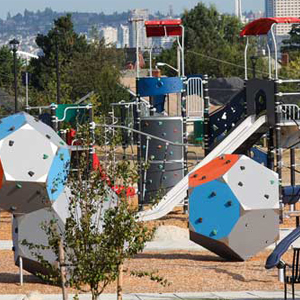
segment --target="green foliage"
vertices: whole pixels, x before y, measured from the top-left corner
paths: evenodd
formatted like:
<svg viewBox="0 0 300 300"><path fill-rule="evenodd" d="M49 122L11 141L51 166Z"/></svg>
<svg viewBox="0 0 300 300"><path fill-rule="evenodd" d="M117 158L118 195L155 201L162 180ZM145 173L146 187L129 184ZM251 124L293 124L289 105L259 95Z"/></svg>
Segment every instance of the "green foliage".
<svg viewBox="0 0 300 300"><path fill-rule="evenodd" d="M182 20L185 27L186 65L186 74L208 74L215 77L242 76L244 72L242 68L233 66L236 64L243 65L243 57L244 43L239 35L242 25L237 18L226 14L221 14L217 11L216 7L212 5L208 7L200 1L194 8L189 11L185 11ZM176 65L176 47L174 42L174 47L170 50L164 50L158 60ZM220 59L233 64L231 65L220 63ZM210 57L218 59L217 61L210 58Z"/></svg>
<svg viewBox="0 0 300 300"><path fill-rule="evenodd" d="M124 55L122 50L119 50L114 47L107 48L104 43L97 38L97 31L94 27L91 31L94 37L94 42L89 44L84 36L78 35L74 30L70 14L56 19L53 28L45 35L39 34L36 39L37 44L45 55L33 60L32 59L30 68L33 75L32 84L33 89L31 93L33 100L32 104L49 104L56 101L57 90L56 77L56 54L58 49L58 58L60 71L61 93L61 103L71 103L79 99L94 90L97 100L93 102L95 108L96 116L102 113L106 114L110 109L110 103L122 98L125 94L119 86L120 74L120 69L124 62Z"/></svg>
<svg viewBox="0 0 300 300"><path fill-rule="evenodd" d="M282 42L283 44L283 46L281 48L281 52L284 53L286 52L289 53L291 61L292 60L297 59L298 54L300 47L300 26L298 25L293 25L291 30L289 33L290 37Z"/></svg>

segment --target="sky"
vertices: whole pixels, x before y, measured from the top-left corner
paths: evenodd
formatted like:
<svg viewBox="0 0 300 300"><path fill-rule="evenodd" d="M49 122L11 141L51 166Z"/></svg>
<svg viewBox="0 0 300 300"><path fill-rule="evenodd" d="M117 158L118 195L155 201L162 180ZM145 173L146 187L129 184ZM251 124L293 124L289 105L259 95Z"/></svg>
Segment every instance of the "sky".
<svg viewBox="0 0 300 300"><path fill-rule="evenodd" d="M185 9L189 9L195 6L199 2L195 0L118 0L43 0L0 0L1 7L0 14L0 18L6 18L8 11L13 15L19 12L23 13L26 8L31 11L42 10L47 7L49 7L56 11L62 12L67 11L90 12L98 12L111 13L115 11L121 12L134 8L147 8L154 12L156 11L167 12L171 3L175 13L180 13ZM205 4L214 3L221 12L227 12L232 13L234 10L234 0L202 0ZM243 10L263 10L264 4L264 0L257 0L253 1L247 0L242 0L242 4Z"/></svg>

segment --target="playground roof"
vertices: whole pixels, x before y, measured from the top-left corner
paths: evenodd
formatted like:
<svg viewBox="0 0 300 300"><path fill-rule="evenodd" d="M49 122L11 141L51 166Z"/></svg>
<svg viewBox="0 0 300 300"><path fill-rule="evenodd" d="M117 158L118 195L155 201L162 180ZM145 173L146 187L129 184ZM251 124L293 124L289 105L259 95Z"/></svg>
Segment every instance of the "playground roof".
<svg viewBox="0 0 300 300"><path fill-rule="evenodd" d="M155 37L174 36L181 36L182 34L182 26L181 28L182 23L181 19L169 19L167 20L159 20L145 21L145 24L147 37Z"/></svg>
<svg viewBox="0 0 300 300"><path fill-rule="evenodd" d="M300 19L299 18L291 17L280 17L278 18L261 18L253 21L245 26L243 30L241 31L240 35L241 37L245 36L254 35L266 35L269 31L271 28L273 24L291 24L300 23Z"/></svg>

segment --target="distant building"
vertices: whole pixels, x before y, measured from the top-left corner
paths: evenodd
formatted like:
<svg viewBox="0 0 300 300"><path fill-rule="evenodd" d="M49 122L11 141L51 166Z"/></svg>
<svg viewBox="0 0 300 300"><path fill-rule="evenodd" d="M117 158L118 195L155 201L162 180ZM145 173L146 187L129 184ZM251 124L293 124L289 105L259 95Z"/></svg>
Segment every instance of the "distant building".
<svg viewBox="0 0 300 300"><path fill-rule="evenodd" d="M266 17L299 17L300 15L300 0L265 0L265 7ZM291 25L282 25L282 24L276 26L276 36L281 37L285 38L289 33L291 29Z"/></svg>
<svg viewBox="0 0 300 300"><path fill-rule="evenodd" d="M125 48L129 47L129 27L125 25L121 24L120 25L118 29L118 46L121 48Z"/></svg>
<svg viewBox="0 0 300 300"><path fill-rule="evenodd" d="M148 48L151 43L151 39L147 39L146 34L146 30L144 24L145 21L149 20L149 10L147 9L135 9L131 11L129 35L130 37L130 46L132 48L136 48L137 32L138 29L139 40L138 43L141 50Z"/></svg>
<svg viewBox="0 0 300 300"><path fill-rule="evenodd" d="M107 45L112 45L112 44L116 45L118 41L118 30L116 28L108 26L109 27L102 27L100 31L100 38L104 38L106 46Z"/></svg>

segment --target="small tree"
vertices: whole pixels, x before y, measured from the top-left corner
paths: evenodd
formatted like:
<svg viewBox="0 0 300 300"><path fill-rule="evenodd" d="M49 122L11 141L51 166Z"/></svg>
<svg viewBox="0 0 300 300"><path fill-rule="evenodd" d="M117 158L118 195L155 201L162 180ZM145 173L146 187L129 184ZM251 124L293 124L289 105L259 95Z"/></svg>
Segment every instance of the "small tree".
<svg viewBox="0 0 300 300"><path fill-rule="evenodd" d="M80 291L91 292L92 300L96 300L108 285L118 279L118 299L122 299L122 285L123 263L144 249L146 242L151 240L154 230L146 227L138 219L135 208L129 204L127 188L134 185L138 178L136 168L131 162L123 160L119 161L114 164L110 163L98 170L89 171L89 151L83 153L78 157L79 165L78 171L70 174L67 185L71 192L69 203L69 216L66 221L64 230L59 229L56 221L52 220L49 225L44 223L43 227L48 238L48 245L34 245L24 241L32 250L38 250L36 257L48 271L49 275L42 277L54 283L62 281L60 268L67 267L67 285ZM58 261L60 243L63 243L66 265L58 265L58 269L44 260L40 250L51 249L55 253ZM151 272L131 272L131 275L140 277L147 276L163 285L167 285L167 281ZM119 186L118 198L108 184L112 186ZM80 137L89 145L89 138L84 135ZM107 161L113 161L110 156ZM114 147L112 143L110 151Z"/></svg>

